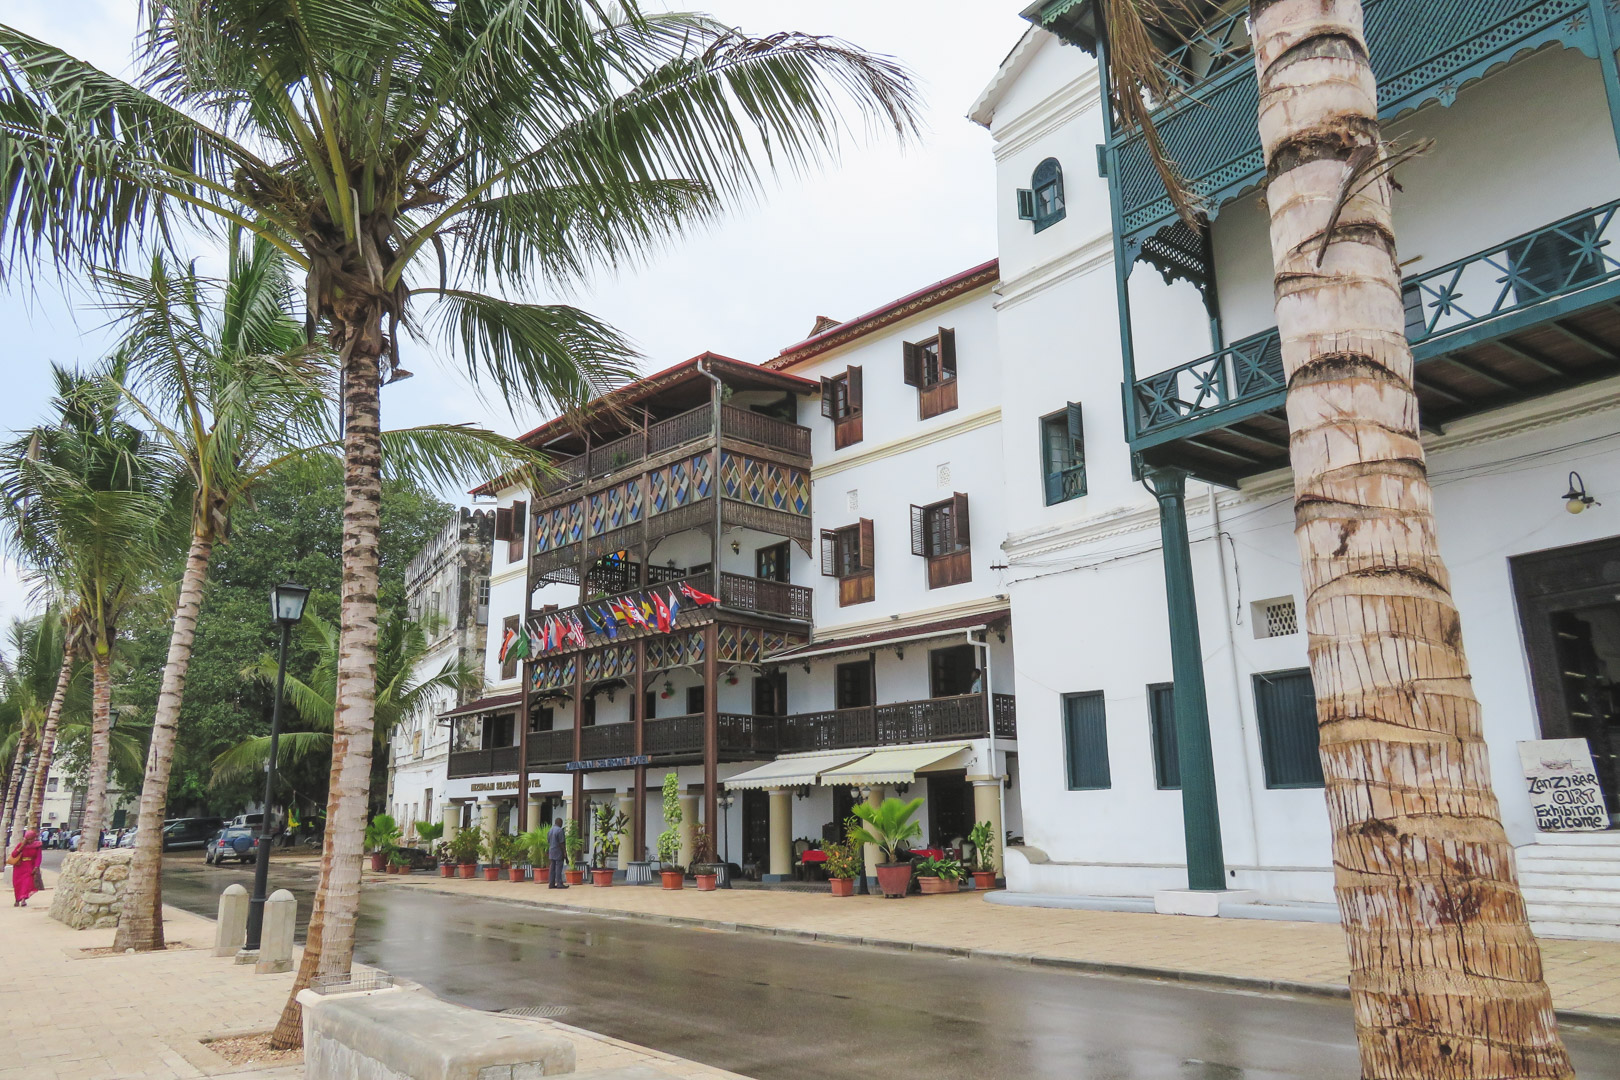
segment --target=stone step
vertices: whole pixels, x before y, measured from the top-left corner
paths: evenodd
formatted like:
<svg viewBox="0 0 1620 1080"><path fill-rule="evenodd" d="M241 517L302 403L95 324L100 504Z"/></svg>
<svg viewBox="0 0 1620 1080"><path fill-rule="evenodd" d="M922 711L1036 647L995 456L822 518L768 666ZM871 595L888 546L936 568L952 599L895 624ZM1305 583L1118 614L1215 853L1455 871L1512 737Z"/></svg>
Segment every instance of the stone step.
<svg viewBox="0 0 1620 1080"><path fill-rule="evenodd" d="M1610 908L1620 915L1620 889L1610 888L1573 888L1562 885L1553 886L1522 884L1521 888L1526 904L1573 904L1592 905Z"/></svg>
<svg viewBox="0 0 1620 1080"><path fill-rule="evenodd" d="M1573 901L1562 902L1539 900L1534 902L1527 902L1527 910L1533 923L1542 919L1573 923L1620 925L1620 904L1596 904Z"/></svg>
<svg viewBox="0 0 1620 1080"><path fill-rule="evenodd" d="M1553 919L1541 920L1532 915L1531 922L1532 928L1538 937L1614 941L1620 941L1620 924L1571 923Z"/></svg>
<svg viewBox="0 0 1620 1080"><path fill-rule="evenodd" d="M1539 849L1549 849L1561 847L1609 847L1620 850L1620 829L1612 829L1601 832L1573 832L1553 834L1544 834L1536 843L1524 845L1516 849L1520 854Z"/></svg>
<svg viewBox="0 0 1620 1080"><path fill-rule="evenodd" d="M1620 873L1603 868L1592 870L1575 869L1582 864L1575 864L1571 869L1550 869L1540 866L1520 869L1519 878L1522 885L1542 885L1563 887L1612 889L1620 896Z"/></svg>
<svg viewBox="0 0 1620 1080"><path fill-rule="evenodd" d="M1620 859L1570 859L1542 859L1532 860L1520 859L1517 863L1521 876L1533 873L1553 875L1584 875L1608 877L1620 884Z"/></svg>

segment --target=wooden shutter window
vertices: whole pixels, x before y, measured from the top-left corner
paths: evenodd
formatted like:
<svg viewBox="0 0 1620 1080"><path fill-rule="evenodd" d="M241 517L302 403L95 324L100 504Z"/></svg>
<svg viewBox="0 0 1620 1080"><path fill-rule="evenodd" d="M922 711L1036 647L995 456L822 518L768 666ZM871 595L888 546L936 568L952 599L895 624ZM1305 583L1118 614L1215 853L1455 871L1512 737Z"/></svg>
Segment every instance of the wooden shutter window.
<svg viewBox="0 0 1620 1080"><path fill-rule="evenodd" d="M954 379L956 375L956 350L954 336L954 329L939 328L938 348L940 371L939 378L942 382Z"/></svg>
<svg viewBox="0 0 1620 1080"><path fill-rule="evenodd" d="M512 536L512 520L513 516L511 508L502 507L496 509L494 539L502 541L509 541Z"/></svg>
<svg viewBox="0 0 1620 1080"><path fill-rule="evenodd" d="M517 501L512 504L511 511L510 533L507 556L508 562L518 562L524 558L524 540L526 535L528 507L525 501Z"/></svg>
<svg viewBox="0 0 1620 1080"><path fill-rule="evenodd" d="M914 556L925 557L929 555L927 539L927 515L926 508L913 504L910 508L911 516L910 522L911 534L911 551Z"/></svg>
<svg viewBox="0 0 1620 1080"><path fill-rule="evenodd" d="M863 518L859 520L858 568L862 570L873 570L875 566L875 556L874 525L871 519Z"/></svg>
<svg viewBox="0 0 1620 1080"><path fill-rule="evenodd" d="M825 576L834 577L838 576L838 569L836 553L837 533L831 530L822 530L820 534L820 552L821 574Z"/></svg>
<svg viewBox="0 0 1620 1080"><path fill-rule="evenodd" d="M958 550L965 550L971 547L968 502L968 496L963 493L953 493L952 502L952 511L956 545Z"/></svg>
<svg viewBox="0 0 1620 1080"><path fill-rule="evenodd" d="M821 415L826 418L835 418L835 410L836 388L832 379L825 377L821 377Z"/></svg>
<svg viewBox="0 0 1620 1080"><path fill-rule="evenodd" d="M906 342L903 345L903 378L906 385L920 388L923 384L923 350L922 345Z"/></svg>
<svg viewBox="0 0 1620 1080"><path fill-rule="evenodd" d="M855 415L862 411L863 398L862 385L862 368L858 366L851 366L847 369L848 391L847 390L849 415Z"/></svg>

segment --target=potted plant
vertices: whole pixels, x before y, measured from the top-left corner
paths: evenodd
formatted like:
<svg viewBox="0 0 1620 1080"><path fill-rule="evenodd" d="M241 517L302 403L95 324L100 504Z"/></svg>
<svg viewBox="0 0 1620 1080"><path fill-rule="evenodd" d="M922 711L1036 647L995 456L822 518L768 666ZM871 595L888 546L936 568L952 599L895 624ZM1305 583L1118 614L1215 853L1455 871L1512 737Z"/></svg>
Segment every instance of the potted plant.
<svg viewBox="0 0 1620 1080"><path fill-rule="evenodd" d="M861 852L859 842L847 835L844 841L825 844L824 849L827 857L825 865L828 876L831 894L835 896L854 896L855 881L861 870ZM851 819L850 830L855 829L855 819Z"/></svg>
<svg viewBox="0 0 1620 1080"><path fill-rule="evenodd" d="M700 826L695 830L693 845L693 872L699 891L715 891L717 888L719 869L716 859L713 835L707 827Z"/></svg>
<svg viewBox="0 0 1620 1080"><path fill-rule="evenodd" d="M896 850L921 834L921 825L913 818L925 801L921 796L906 803L891 796L876 807L863 803L853 807L854 813L865 825L853 831L850 836L861 843L874 845L879 848L884 861L876 867L880 889L886 898L902 898L908 890L912 871L910 863L898 861Z"/></svg>
<svg viewBox="0 0 1620 1080"><path fill-rule="evenodd" d="M479 861L484 852L484 845L481 831L475 828L462 829L448 844L447 848L450 859L457 865L460 877L464 879L473 878Z"/></svg>
<svg viewBox="0 0 1620 1080"><path fill-rule="evenodd" d="M678 862L680 855L680 826L683 820L683 812L679 802L680 788L676 772L666 774L662 787L662 807L666 827L660 834L657 841L657 850L660 861L661 885L665 890L678 890L683 888L685 870Z"/></svg>
<svg viewBox="0 0 1620 1080"><path fill-rule="evenodd" d="M389 853L387 872L395 874L406 874L410 872L411 866L411 858L401 849L396 848Z"/></svg>
<svg viewBox="0 0 1620 1080"><path fill-rule="evenodd" d="M585 842L576 819L569 817L565 823L565 831L564 844L566 856L565 883L569 885L577 885L582 883L584 873L581 867L580 859L585 847Z"/></svg>
<svg viewBox="0 0 1620 1080"><path fill-rule="evenodd" d="M448 878L453 877L455 872L454 862L449 853L449 845L442 840L433 845L431 853L439 865L441 877Z"/></svg>
<svg viewBox="0 0 1620 1080"><path fill-rule="evenodd" d="M613 884L614 870L609 864L609 860L617 854L629 824L628 817L610 803L599 803L592 809L594 849L592 853L592 884L599 887L607 887Z"/></svg>
<svg viewBox="0 0 1620 1080"><path fill-rule="evenodd" d="M535 882L549 884L549 841L547 828L543 824L516 836L515 841L521 850L525 852L532 868L532 878Z"/></svg>
<svg viewBox="0 0 1620 1080"><path fill-rule="evenodd" d="M400 837L400 828L392 815L380 814L373 818L366 828L363 841L370 852L370 863L372 871L381 872L385 870L389 854L397 844Z"/></svg>
<svg viewBox="0 0 1620 1080"><path fill-rule="evenodd" d="M975 824L971 830L968 838L973 847L973 864L972 876L975 890L989 890L995 888L996 876L995 862L996 854L996 839L991 821L983 821Z"/></svg>
<svg viewBox="0 0 1620 1080"><path fill-rule="evenodd" d="M935 895L959 891L963 869L961 863L953 858L926 858L917 862L915 869L923 895Z"/></svg>
<svg viewBox="0 0 1620 1080"><path fill-rule="evenodd" d="M523 863L526 852L516 836L504 834L497 836L495 845L496 861L508 871L508 879L513 882L522 882L526 876L526 869Z"/></svg>

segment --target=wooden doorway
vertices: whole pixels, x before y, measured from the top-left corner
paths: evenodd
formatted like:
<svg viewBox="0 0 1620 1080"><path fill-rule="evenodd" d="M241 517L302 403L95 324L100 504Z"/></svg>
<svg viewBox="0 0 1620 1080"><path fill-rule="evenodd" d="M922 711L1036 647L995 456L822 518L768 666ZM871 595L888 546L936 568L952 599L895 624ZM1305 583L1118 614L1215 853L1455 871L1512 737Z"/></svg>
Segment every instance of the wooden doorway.
<svg viewBox="0 0 1620 1080"><path fill-rule="evenodd" d="M972 786L966 779L965 770L924 774L927 784L926 814L929 826L929 845L936 847L950 847L959 839L965 839L972 829L974 808Z"/></svg>
<svg viewBox="0 0 1620 1080"><path fill-rule="evenodd" d="M1510 558L1521 625L1530 665L1541 738L1579 738L1588 741L1599 783L1611 816L1620 813L1620 537Z"/></svg>
<svg viewBox="0 0 1620 1080"><path fill-rule="evenodd" d="M761 874L769 870L770 825L769 818L769 794L763 790L743 790L742 795L743 826L742 831L742 864L746 867L757 867Z"/></svg>

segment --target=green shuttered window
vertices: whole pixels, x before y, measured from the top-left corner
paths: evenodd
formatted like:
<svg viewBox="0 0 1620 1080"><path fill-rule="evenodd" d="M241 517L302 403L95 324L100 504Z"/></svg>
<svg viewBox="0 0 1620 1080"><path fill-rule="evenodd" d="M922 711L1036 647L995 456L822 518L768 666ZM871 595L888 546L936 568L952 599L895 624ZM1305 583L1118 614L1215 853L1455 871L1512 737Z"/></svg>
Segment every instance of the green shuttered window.
<svg viewBox="0 0 1620 1080"><path fill-rule="evenodd" d="M1150 709L1150 723L1154 757L1156 787L1166 790L1179 790L1181 786L1172 683L1151 684L1147 689Z"/></svg>
<svg viewBox="0 0 1620 1080"><path fill-rule="evenodd" d="M1309 669L1301 669L1255 674L1253 678L1255 701L1264 770L1268 788L1303 788L1324 786L1318 747L1319 737L1314 690Z"/></svg>
<svg viewBox="0 0 1620 1080"><path fill-rule="evenodd" d="M1102 691L1064 695L1062 700L1068 785L1070 790L1088 790L1107 789L1111 787L1106 730L1104 696Z"/></svg>
<svg viewBox="0 0 1620 1080"><path fill-rule="evenodd" d="M1068 403L1064 410L1041 417L1040 432L1045 499L1047 506L1083 496L1086 492L1084 440L1081 407L1079 403Z"/></svg>

